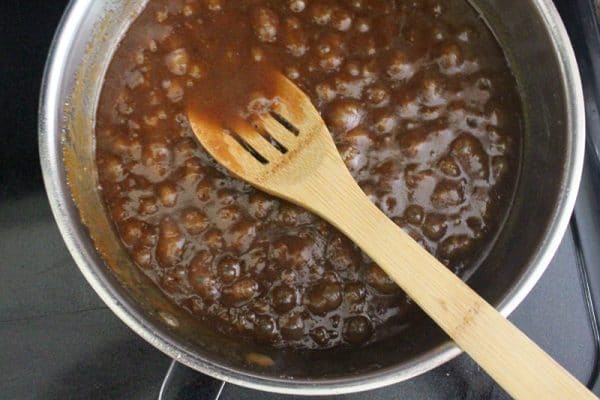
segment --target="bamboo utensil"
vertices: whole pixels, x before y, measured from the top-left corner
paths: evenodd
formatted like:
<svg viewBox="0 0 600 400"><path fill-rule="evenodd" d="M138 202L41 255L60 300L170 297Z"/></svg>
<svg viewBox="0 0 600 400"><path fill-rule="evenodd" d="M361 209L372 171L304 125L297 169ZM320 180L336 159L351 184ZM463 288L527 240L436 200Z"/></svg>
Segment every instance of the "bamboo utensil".
<svg viewBox="0 0 600 400"><path fill-rule="evenodd" d="M331 223L350 238L382 268L443 330L511 395L519 399L597 399L594 395L518 329L383 214L365 195L349 173L338 152L324 122L310 100L296 85L280 74L274 76L277 97L280 101L273 112L257 115L248 120L237 117L223 125L205 117L195 110L189 110L188 115L193 131L204 148L220 163L236 176L264 191L308 209Z"/></svg>

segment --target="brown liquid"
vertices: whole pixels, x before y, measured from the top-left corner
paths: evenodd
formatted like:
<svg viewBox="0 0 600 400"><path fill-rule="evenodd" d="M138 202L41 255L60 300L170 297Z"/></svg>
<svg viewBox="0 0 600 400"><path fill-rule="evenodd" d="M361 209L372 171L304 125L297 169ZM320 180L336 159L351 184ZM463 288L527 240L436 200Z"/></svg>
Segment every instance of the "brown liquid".
<svg viewBox="0 0 600 400"><path fill-rule="evenodd" d="M323 116L350 171L374 203L433 254L460 275L476 263L492 240L507 210L516 178L521 137L521 114L515 84L502 53L486 26L464 0L434 1L336 0L327 1L207 0L152 0L123 40L109 67L98 110L96 130L98 171L105 202L125 247L139 267L175 302L223 332L280 346L323 348L345 343L360 344L380 338L406 324L415 308L391 280L343 235L311 213L265 194L228 175L197 143L185 117L188 110L201 110L219 121L269 107L273 97L268 72L274 67L296 82L311 98Z"/></svg>

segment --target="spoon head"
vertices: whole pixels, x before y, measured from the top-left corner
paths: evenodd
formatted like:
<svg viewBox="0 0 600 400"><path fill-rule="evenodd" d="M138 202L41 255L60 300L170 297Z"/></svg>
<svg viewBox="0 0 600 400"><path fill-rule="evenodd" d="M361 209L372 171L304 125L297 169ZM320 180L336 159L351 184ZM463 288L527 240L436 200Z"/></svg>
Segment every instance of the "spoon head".
<svg viewBox="0 0 600 400"><path fill-rule="evenodd" d="M280 73L274 73L273 77L277 95L271 111L253 115L245 120L239 116L230 116L225 122L217 121L212 117L197 110L188 110L188 117L191 126L198 140L213 158L236 176L265 191L286 198L286 193L281 191L284 184L298 183L315 171L323 158L328 155L339 158L340 166L344 166L328 130L320 115L307 96L292 82Z"/></svg>

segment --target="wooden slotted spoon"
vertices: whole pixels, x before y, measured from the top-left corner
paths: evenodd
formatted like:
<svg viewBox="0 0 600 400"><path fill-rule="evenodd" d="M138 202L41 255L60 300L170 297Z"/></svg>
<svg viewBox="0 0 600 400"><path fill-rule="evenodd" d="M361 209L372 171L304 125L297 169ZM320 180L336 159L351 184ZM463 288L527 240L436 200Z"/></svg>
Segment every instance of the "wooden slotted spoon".
<svg viewBox="0 0 600 400"><path fill-rule="evenodd" d="M193 131L204 148L220 163L236 176L264 191L308 209L331 223L352 240L384 270L443 330L511 395L519 399L596 399L596 397L510 322L383 214L366 196L351 176L339 154L324 122L310 100L296 85L280 74L274 75L277 96L280 102L273 113L267 113L254 117L251 122L235 117L224 126L215 123L191 110L189 118Z"/></svg>

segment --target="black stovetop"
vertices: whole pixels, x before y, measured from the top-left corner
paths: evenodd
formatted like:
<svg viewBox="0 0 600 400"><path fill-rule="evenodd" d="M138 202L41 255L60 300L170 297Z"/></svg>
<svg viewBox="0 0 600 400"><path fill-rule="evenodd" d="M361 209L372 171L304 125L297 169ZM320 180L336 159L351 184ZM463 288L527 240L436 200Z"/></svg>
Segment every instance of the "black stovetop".
<svg viewBox="0 0 600 400"><path fill-rule="evenodd" d="M55 224L44 191L37 153L37 102L44 61L52 35L67 1L0 1L1 94L2 104L0 144L0 399L196 399L279 399L292 397L261 393L214 381L174 362L130 331L100 300L83 278L67 250ZM600 91L600 38L591 0L555 0L575 45L584 83L588 125L588 148L584 176L571 226L547 271L532 292L511 316L511 320L578 378L600 395L598 322L594 317L600 310L600 166L597 156L600 139L600 119L597 109ZM504 399L509 397L467 356L463 355L437 369L406 382L364 394L339 396L344 399Z"/></svg>

